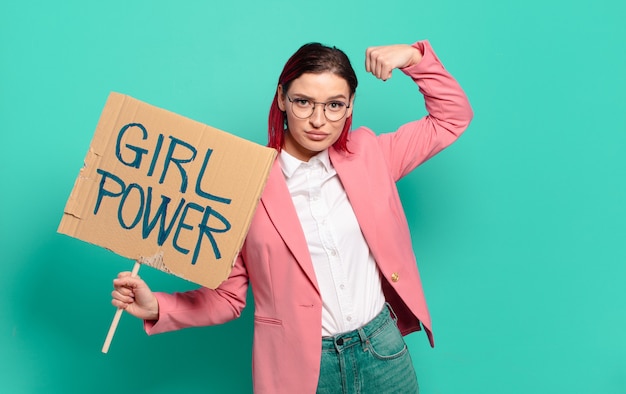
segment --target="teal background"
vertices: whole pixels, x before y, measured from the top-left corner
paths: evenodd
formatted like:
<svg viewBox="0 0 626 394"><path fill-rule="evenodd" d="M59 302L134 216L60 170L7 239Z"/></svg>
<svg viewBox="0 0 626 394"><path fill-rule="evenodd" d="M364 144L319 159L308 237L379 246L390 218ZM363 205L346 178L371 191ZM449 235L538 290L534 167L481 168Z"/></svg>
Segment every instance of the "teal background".
<svg viewBox="0 0 626 394"><path fill-rule="evenodd" d="M197 328L151 337L144 335L139 321L124 315L108 355L99 352L115 310L110 304L111 281L118 271L130 270L133 263L98 247L55 233L108 93L115 90L262 144L266 142L266 116L280 69L288 57L304 42L315 41L336 45L349 53L360 79L354 121L382 133L424 114L422 101L409 80L399 72L385 84L364 73L363 54L367 46L429 39L443 62L464 87L476 112L472 125L457 143L399 183L434 324L436 348L430 350L423 332L407 336L423 393L626 393L626 181L626 50L625 2L615 0L439 1L273 1L207 2L102 1L13 1L0 4L0 241L3 268L0 277L0 392L9 393L196 393L243 393L251 391L252 302L240 320L218 327ZM154 289L170 291L195 288L185 281L145 267L140 273Z"/></svg>

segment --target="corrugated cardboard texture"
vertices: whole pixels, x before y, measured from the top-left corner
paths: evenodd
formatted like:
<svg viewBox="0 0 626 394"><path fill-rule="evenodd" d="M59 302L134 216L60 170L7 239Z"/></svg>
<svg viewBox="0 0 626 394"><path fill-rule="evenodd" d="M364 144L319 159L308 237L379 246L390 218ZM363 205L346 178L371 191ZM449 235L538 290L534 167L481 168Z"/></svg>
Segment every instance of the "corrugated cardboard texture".
<svg viewBox="0 0 626 394"><path fill-rule="evenodd" d="M210 288L215 288L228 277L235 259L242 245L276 154L275 150L265 147L118 93L111 93L103 111L90 147L66 206L58 232L101 246L121 255Z"/></svg>

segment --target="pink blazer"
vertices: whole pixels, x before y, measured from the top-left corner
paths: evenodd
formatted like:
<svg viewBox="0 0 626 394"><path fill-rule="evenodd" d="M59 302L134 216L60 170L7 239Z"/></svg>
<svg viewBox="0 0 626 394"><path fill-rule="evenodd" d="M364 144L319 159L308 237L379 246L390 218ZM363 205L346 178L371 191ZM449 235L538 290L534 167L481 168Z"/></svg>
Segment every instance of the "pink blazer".
<svg viewBox="0 0 626 394"><path fill-rule="evenodd" d="M188 292L171 294L157 293L160 311L159 321L144 323L147 334L154 334L188 327L220 324L238 317L245 305L248 283L252 286L255 306L253 360L254 391L258 393L315 393L317 385L321 353L321 323L322 303L306 241L280 167L275 161L242 250L229 278L215 290L203 288ZM417 65L401 70L417 83L424 97L429 115L420 120L401 126L396 132L377 136L367 128L359 128L351 133L348 145L351 154L329 149L330 158L349 198L365 238L380 270L385 297L397 314L399 327L404 335L423 327L433 347L433 340L430 319L414 255L408 226L395 184L400 178L449 145L466 129L473 115L465 93L441 64L427 41L413 44L424 52L423 60Z"/></svg>

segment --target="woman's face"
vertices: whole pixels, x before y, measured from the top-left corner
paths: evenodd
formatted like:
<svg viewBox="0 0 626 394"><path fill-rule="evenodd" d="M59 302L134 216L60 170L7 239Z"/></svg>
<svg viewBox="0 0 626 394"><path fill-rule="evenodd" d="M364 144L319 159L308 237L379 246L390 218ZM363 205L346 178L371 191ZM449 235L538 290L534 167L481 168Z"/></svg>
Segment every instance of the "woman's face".
<svg viewBox="0 0 626 394"><path fill-rule="evenodd" d="M322 73L305 73L293 81L285 93L281 84L278 88L278 104L280 109L286 112L288 129L285 133L283 150L302 161L308 161L311 157L333 145L341 134L347 118L352 114L353 97L351 100L349 86L344 79L331 72ZM337 120L331 121L325 115L324 107L323 103L327 103L326 114L332 118L330 111L338 109L342 104L348 107L344 116ZM302 119L302 113L307 112L302 109L308 103L316 103L313 112L309 117ZM300 111L296 110L300 117L295 116L291 106L300 107Z"/></svg>

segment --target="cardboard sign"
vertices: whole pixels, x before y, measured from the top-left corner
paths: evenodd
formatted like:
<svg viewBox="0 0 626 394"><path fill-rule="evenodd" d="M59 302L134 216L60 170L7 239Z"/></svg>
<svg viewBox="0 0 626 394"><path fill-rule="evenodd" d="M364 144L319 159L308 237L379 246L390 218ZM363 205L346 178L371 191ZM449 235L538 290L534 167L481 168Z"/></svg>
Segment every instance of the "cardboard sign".
<svg viewBox="0 0 626 394"><path fill-rule="evenodd" d="M118 93L111 93L103 111L90 147L66 206L58 232L107 248L118 254L210 288L215 288L227 278L244 240L274 159L276 151Z"/></svg>

